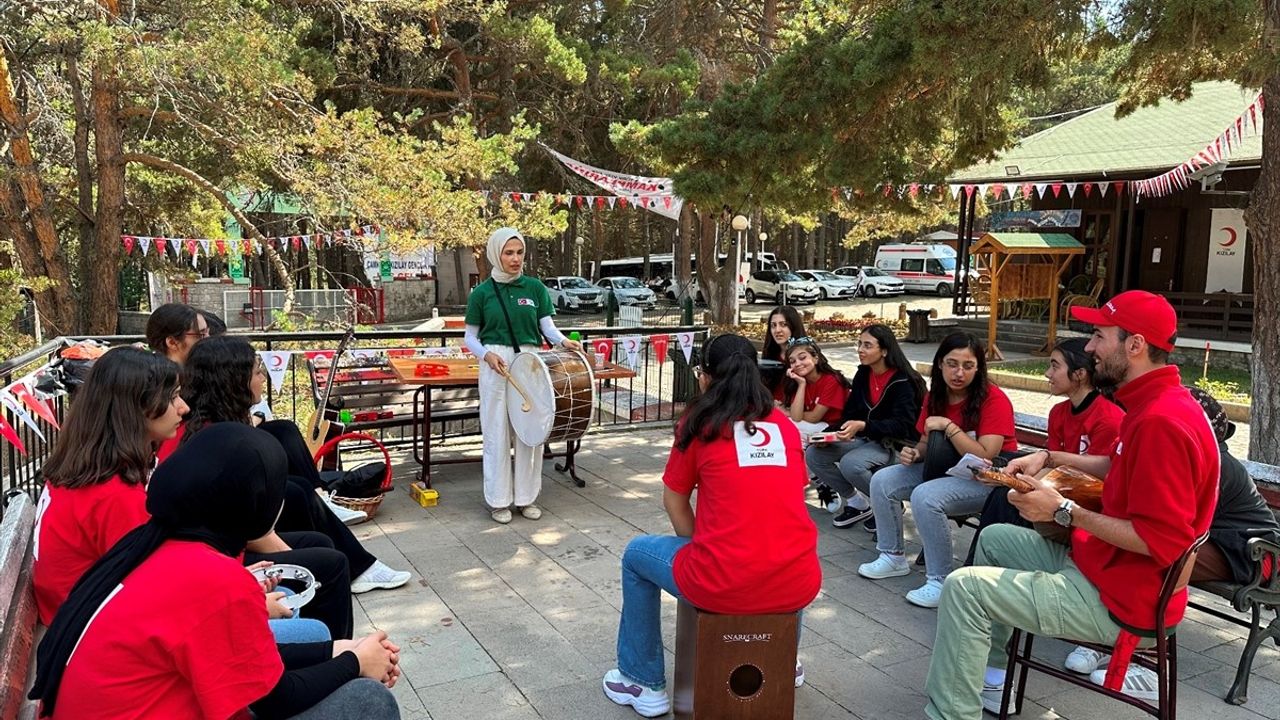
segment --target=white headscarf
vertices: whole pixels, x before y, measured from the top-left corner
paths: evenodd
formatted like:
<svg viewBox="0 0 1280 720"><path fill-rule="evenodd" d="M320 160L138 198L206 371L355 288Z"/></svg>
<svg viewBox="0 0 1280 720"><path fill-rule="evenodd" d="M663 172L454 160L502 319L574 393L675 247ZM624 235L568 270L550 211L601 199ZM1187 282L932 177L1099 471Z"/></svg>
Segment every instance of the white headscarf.
<svg viewBox="0 0 1280 720"><path fill-rule="evenodd" d="M525 240L518 230L510 227L504 227L496 230L488 237L486 252L487 258L492 267L491 276L495 282L504 284L514 282L522 276L522 268L515 273L508 273L502 268L501 257L502 251L507 242L513 239L518 239L524 246Z"/></svg>

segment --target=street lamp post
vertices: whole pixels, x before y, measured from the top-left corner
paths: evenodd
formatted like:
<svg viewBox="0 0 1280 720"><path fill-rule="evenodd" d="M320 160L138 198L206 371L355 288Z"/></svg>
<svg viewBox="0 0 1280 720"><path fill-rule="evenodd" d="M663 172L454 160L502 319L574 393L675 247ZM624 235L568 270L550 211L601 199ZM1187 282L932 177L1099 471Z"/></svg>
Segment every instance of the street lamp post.
<svg viewBox="0 0 1280 720"><path fill-rule="evenodd" d="M580 278L582 275L582 249L585 242L584 238L580 236L575 238L576 253L577 257L577 274Z"/></svg>
<svg viewBox="0 0 1280 720"><path fill-rule="evenodd" d="M758 234L759 242L759 253L757 258L758 262L758 269L762 270L765 269L763 264L764 260L763 257L765 250L766 242L769 236L767 232L762 231Z"/></svg>
<svg viewBox="0 0 1280 720"><path fill-rule="evenodd" d="M735 325L740 323L740 306L738 300L737 286L741 267L741 251L743 234L750 226L749 219L742 215L737 215L732 218L731 227L737 232L737 237L734 243L734 265L732 274L733 282L731 289L732 306Z"/></svg>

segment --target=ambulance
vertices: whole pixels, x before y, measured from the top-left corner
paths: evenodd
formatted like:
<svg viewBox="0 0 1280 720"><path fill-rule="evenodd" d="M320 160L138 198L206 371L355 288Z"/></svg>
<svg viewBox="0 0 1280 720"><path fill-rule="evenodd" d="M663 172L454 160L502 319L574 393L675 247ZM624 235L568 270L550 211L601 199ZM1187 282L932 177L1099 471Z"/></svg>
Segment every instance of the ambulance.
<svg viewBox="0 0 1280 720"><path fill-rule="evenodd" d="M885 244L876 251L875 268L902 280L906 291L911 292L951 296L956 288L958 259L955 249L946 244L912 243Z"/></svg>

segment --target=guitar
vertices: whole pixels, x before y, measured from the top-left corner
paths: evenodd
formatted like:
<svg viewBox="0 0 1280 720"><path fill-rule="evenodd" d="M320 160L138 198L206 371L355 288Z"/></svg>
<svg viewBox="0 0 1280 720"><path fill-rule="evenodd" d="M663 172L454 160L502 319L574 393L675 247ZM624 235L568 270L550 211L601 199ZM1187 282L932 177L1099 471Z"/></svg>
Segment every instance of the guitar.
<svg viewBox="0 0 1280 720"><path fill-rule="evenodd" d="M330 363L322 396L303 434L303 439L307 446L309 454L313 457L329 438L334 425L341 425L328 418L328 405L335 382L339 361L346 351L349 344L354 337L354 327L349 325L334 354Z"/></svg>

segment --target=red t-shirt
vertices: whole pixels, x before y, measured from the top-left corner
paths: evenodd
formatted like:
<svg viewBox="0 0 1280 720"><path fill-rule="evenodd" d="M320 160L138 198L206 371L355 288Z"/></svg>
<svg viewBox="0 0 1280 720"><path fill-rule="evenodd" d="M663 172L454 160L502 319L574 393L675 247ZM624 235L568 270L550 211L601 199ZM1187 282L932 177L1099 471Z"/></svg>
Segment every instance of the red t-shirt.
<svg viewBox="0 0 1280 720"><path fill-rule="evenodd" d="M243 715L249 704L268 695L285 671L268 624L261 586L234 558L222 555L203 543L169 540L125 578L91 621L66 667L53 720L67 720L96 717L118 720L170 720L176 718L223 720Z"/></svg>
<svg viewBox="0 0 1280 720"><path fill-rule="evenodd" d="M1078 528L1072 532L1072 557L1082 574L1098 588L1103 603L1120 623L1136 629L1153 629L1156 601L1162 585L1164 572L1210 525L1216 504L1220 466L1217 443L1202 408L1181 384L1177 366L1167 366L1145 374L1119 388L1115 398L1128 410L1120 427L1120 434L1103 487L1103 514L1129 520L1152 554L1145 555L1124 550L1101 540ZM1169 601L1165 619L1168 626L1178 622L1186 609L1187 595L1185 589Z"/></svg>
<svg viewBox="0 0 1280 720"><path fill-rule="evenodd" d="M1086 406L1078 412L1074 411L1069 400L1057 404L1051 408L1048 419L1047 449L1051 451L1062 451L1075 454L1104 456L1111 454L1118 439L1120 426L1124 416L1124 411L1105 397L1096 394L1086 401Z"/></svg>
<svg viewBox="0 0 1280 720"><path fill-rule="evenodd" d="M839 423L849 394L849 389L841 385L836 376L830 373L819 373L817 381L806 383L803 408L807 412L813 410L819 403L827 409L825 413L817 422L822 422L829 425ZM787 410L794 399L794 395L786 398L784 402Z"/></svg>
<svg viewBox="0 0 1280 720"><path fill-rule="evenodd" d="M885 390L896 372L895 368L889 368L884 373L876 374L873 372L868 375L869 389L869 401L872 406L876 405L880 400Z"/></svg>
<svg viewBox="0 0 1280 720"><path fill-rule="evenodd" d="M157 449L156 456L158 464L164 461L178 449L185 432L185 423L181 423L178 427L174 436L162 442Z"/></svg>
<svg viewBox="0 0 1280 720"><path fill-rule="evenodd" d="M747 435L742 421L734 424L733 436L708 442L694 440L686 450L672 449L663 478L665 485L678 494L689 495L697 487L698 495L692 541L675 555L674 577L681 594L699 608L716 613L757 614L792 612L809 605L821 587L821 571L817 554L817 532L803 499L808 477L798 429L776 408L765 420L755 422L756 435Z"/></svg>
<svg viewBox="0 0 1280 720"><path fill-rule="evenodd" d="M46 485L38 502L34 541L33 583L40 622L47 626L82 575L124 535L148 521L145 487L141 484L129 485L114 475L106 481L92 486L74 489Z"/></svg>
<svg viewBox="0 0 1280 720"><path fill-rule="evenodd" d="M943 415L952 421L966 433L973 433L979 438L985 435L1000 435L1005 436L1001 452L1016 452L1018 449L1013 407L1008 397L1000 388L993 384L988 384L987 396L980 410L979 422L976 427L971 427L963 420L964 402L948 405ZM927 395L923 403L916 427L922 437L928 437L925 428L925 420L931 416Z"/></svg>

